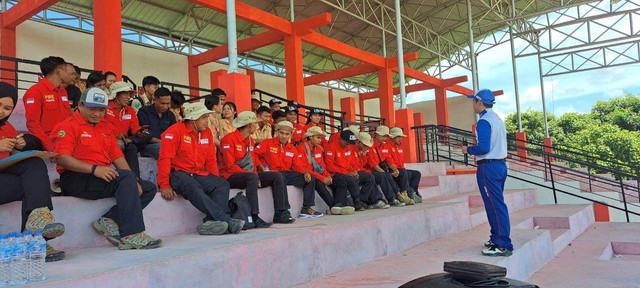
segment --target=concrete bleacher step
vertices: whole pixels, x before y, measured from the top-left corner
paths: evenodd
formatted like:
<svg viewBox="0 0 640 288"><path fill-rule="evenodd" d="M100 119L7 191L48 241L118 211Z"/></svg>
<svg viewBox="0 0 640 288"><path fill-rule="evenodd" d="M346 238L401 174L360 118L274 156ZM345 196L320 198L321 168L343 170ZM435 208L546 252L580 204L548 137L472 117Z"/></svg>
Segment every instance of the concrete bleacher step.
<svg viewBox="0 0 640 288"><path fill-rule="evenodd" d="M272 228L244 231L237 235L211 236L199 236L194 233L163 238L165 247L146 251L120 251L113 247L99 247L69 251L64 261L46 264L48 275L45 281L33 284L44 287L91 287L98 283L108 283L114 287L250 287L254 286L287 287L304 283L320 277L355 267L360 264L402 251L430 240L443 237L470 228L468 206L464 203L433 203L381 210L370 210L347 216L327 216L317 219L301 219L290 225L275 224ZM73 237L65 234L62 239Z"/></svg>
<svg viewBox="0 0 640 288"><path fill-rule="evenodd" d="M405 164L406 169L410 169L419 171L423 176L433 176L446 175L446 166L444 162L426 162L424 163L409 163Z"/></svg>
<svg viewBox="0 0 640 288"><path fill-rule="evenodd" d="M480 251L484 248L482 244L486 240L489 233L488 223L483 225L422 244L408 250L391 255L384 258L361 265L355 268L321 278L302 285L299 287L396 287L413 279L426 275L443 272L443 263L447 261L475 261L507 267L508 277L523 280L527 278L543 266L556 255L556 250L566 247L568 235L573 239L582 233L588 226L594 222L592 210L590 205L547 205L533 207L511 214L513 224L511 234L515 249L514 254L510 257L490 257L482 256ZM533 224L535 217L553 215L560 224L547 220L546 224L552 227L569 223L570 227L563 232L556 229L535 229L529 228L529 222ZM567 287L565 286L544 286L540 287Z"/></svg>

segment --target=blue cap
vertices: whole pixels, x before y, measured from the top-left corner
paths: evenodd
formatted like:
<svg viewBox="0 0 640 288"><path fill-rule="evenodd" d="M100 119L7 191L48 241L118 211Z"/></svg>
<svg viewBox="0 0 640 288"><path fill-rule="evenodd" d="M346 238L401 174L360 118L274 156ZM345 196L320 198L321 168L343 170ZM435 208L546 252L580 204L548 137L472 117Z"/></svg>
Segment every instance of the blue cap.
<svg viewBox="0 0 640 288"><path fill-rule="evenodd" d="M484 104L495 104L495 97L491 90L487 89L481 89L483 90L479 90L476 94L472 95L468 95L467 98L474 99Z"/></svg>
<svg viewBox="0 0 640 288"><path fill-rule="evenodd" d="M37 236L42 236L42 231L37 231L33 234Z"/></svg>

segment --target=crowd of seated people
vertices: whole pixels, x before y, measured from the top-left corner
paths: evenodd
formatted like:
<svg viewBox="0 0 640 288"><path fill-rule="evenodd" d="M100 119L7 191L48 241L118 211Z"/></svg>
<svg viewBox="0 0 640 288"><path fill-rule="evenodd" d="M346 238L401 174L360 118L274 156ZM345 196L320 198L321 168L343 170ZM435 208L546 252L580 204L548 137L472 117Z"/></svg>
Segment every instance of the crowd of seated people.
<svg viewBox="0 0 640 288"><path fill-rule="evenodd" d="M0 82L0 159L27 150L53 151L62 195L94 200L113 197L117 203L90 225L118 249L149 249L161 247L162 241L146 234L142 210L152 201L158 192L167 202L181 196L206 216L195 230L202 235L236 234L245 228L245 219L231 218L228 204L231 188L244 189L251 211L249 218L255 228L266 228L274 223L287 224L296 222L290 211L287 185L301 188L303 201L300 218L320 218L324 214L314 210L316 192L329 207L332 215L349 215L359 211L413 205L419 201L418 187L421 175L418 171L405 169L402 145L403 129L378 126L373 136L352 125L330 136L323 128L323 111L310 108L306 117L299 115L299 105L292 101L281 107L282 101L271 99L266 107L258 98L252 98L252 111L239 111L233 102L225 102L226 95L222 89L214 89L211 94L194 100L188 99L180 92L161 87L157 77L148 76L143 79L141 95L111 72L95 71L89 74L85 86L79 83L80 69L59 57L52 56L41 60L42 80L30 88L24 96L28 133L19 135L7 120L18 100L16 87ZM7 189L0 190L0 204L22 200L22 230L43 231L48 240L64 233L64 225L55 222L47 169L42 158L28 158L0 172L0 178ZM273 193L273 223L268 223L259 217L258 188L268 188ZM139 155L157 159L157 184L140 179ZM47 262L64 259L64 252L47 247ZM306 124L298 123L305 118Z"/></svg>

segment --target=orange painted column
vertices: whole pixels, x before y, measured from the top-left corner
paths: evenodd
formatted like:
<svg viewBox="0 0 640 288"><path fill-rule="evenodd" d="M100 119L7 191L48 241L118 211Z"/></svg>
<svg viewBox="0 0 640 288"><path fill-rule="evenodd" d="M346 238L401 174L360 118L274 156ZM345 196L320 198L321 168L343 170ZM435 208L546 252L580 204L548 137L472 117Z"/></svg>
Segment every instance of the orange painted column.
<svg viewBox="0 0 640 288"><path fill-rule="evenodd" d="M188 74L189 86L194 87L199 87L199 68L196 66L192 66L190 62L192 61L188 61ZM200 91L192 89L189 92L190 95L195 96L200 96Z"/></svg>
<svg viewBox="0 0 640 288"><path fill-rule="evenodd" d="M380 108L380 113L381 117L385 119L385 126L393 126L395 122L394 119L394 106L393 99L394 91L393 93L392 70L390 69L379 69L378 73Z"/></svg>
<svg viewBox="0 0 640 288"><path fill-rule="evenodd" d="M407 137L403 139L402 146L404 157L406 163L417 163L417 156L416 152L417 150L415 136L415 131L410 128L414 126L414 114L412 109L402 109L395 111L395 118L396 120L395 127L399 127L403 129L404 133Z"/></svg>
<svg viewBox="0 0 640 288"><path fill-rule="evenodd" d="M343 113L345 121L354 122L356 121L356 117L355 100L353 97L347 97L340 99L340 109L344 114Z"/></svg>
<svg viewBox="0 0 640 288"><path fill-rule="evenodd" d="M553 148L552 139L550 138L545 138L543 139L543 143L545 146L544 151L548 153L553 153ZM553 157L551 157L550 160L552 162L554 161Z"/></svg>
<svg viewBox="0 0 640 288"><path fill-rule="evenodd" d="M217 86L216 88L220 88L225 91L226 95L225 102L234 102L238 110L238 113L245 111L251 111L251 103L250 80L249 76L244 74L236 73L229 74L225 74L218 76L216 80ZM213 77L213 71L212 74Z"/></svg>
<svg viewBox="0 0 640 288"><path fill-rule="evenodd" d="M210 72L210 84L211 90L218 88L222 88L228 96L228 94L226 90L220 86L219 78L227 74L227 71L225 70L218 70ZM230 100L225 99L225 101L229 101Z"/></svg>
<svg viewBox="0 0 640 288"><path fill-rule="evenodd" d="M286 36L284 40L285 56L286 84L286 98L291 101L296 101L300 104L305 105L304 86L303 64L302 45L301 37L296 35Z"/></svg>
<svg viewBox="0 0 640 288"><path fill-rule="evenodd" d="M423 113L419 113L414 113L413 118L414 116L414 126L423 126L424 124L424 118ZM423 161L426 161L426 157L424 149L421 147L419 147L417 153L419 153L420 157ZM421 146L425 144L424 141L421 140Z"/></svg>
<svg viewBox="0 0 640 288"><path fill-rule="evenodd" d="M247 74L250 78L250 89L252 90L256 89L255 72L254 70L248 69L246 71L246 76Z"/></svg>
<svg viewBox="0 0 640 288"><path fill-rule="evenodd" d="M328 89L328 94L329 110L334 110L334 98L333 91L332 89ZM330 125L334 126L334 119L332 118L330 118ZM333 133L335 132L333 127L331 127L331 133ZM334 113L332 112L329 113L331 114L329 115L334 116Z"/></svg>
<svg viewBox="0 0 640 288"><path fill-rule="evenodd" d="M516 144L517 146L521 146L526 148L527 145L526 140L526 132L516 132L515 135L516 140ZM525 162L527 162L528 151L523 149L517 148L516 147L517 155L520 156L520 161Z"/></svg>
<svg viewBox="0 0 640 288"><path fill-rule="evenodd" d="M435 90L435 98L436 112L437 124L440 125L449 126L448 109L447 98L446 93L446 89L437 87Z"/></svg>
<svg viewBox="0 0 640 288"><path fill-rule="evenodd" d="M3 56L16 58L16 32L15 28L0 28L0 55ZM15 80L16 76L14 72L4 70L0 70L0 77L2 82L5 82L16 86L17 84ZM11 61L0 61L0 68L5 69L15 70L16 68L15 63Z"/></svg>
<svg viewBox="0 0 640 288"><path fill-rule="evenodd" d="M121 1L101 0L95 0L93 5L94 13L94 69L102 72L111 71L115 73L120 80L122 76L122 50L121 19Z"/></svg>
<svg viewBox="0 0 640 288"><path fill-rule="evenodd" d="M595 220L597 222L610 222L610 220L609 207L605 205L597 203L593 204Z"/></svg>
<svg viewBox="0 0 640 288"><path fill-rule="evenodd" d="M359 98L358 101L359 109L359 113L361 114L360 118L360 122L363 123L365 122L365 116L364 118L365 113L364 108L364 103L365 99L363 99Z"/></svg>

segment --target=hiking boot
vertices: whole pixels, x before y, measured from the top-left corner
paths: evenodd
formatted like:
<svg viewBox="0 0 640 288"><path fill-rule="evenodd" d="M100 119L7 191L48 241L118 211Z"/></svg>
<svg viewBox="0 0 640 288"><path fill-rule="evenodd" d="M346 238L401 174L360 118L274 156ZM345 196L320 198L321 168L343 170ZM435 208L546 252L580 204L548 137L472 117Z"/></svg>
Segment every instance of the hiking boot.
<svg viewBox="0 0 640 288"><path fill-rule="evenodd" d="M289 215L285 212L286 210L284 211L277 211L274 216L273 222L275 223L286 224L290 224L294 222L296 220Z"/></svg>
<svg viewBox="0 0 640 288"><path fill-rule="evenodd" d="M397 197L399 201L400 201L406 204L407 205L414 205L415 203L415 201L414 201L405 194L401 193L398 193Z"/></svg>
<svg viewBox="0 0 640 288"><path fill-rule="evenodd" d="M226 233L228 229L228 225L226 222L218 221L206 221L205 223L198 225L197 230L200 235L221 235Z"/></svg>
<svg viewBox="0 0 640 288"><path fill-rule="evenodd" d="M319 212L316 211L309 207L303 207L301 210L300 214L300 218L319 218L323 216L323 213Z"/></svg>
<svg viewBox="0 0 640 288"><path fill-rule="evenodd" d="M485 242L484 241L484 246L487 248L489 248L496 245L496 244L491 241L493 240L489 240Z"/></svg>
<svg viewBox="0 0 640 288"><path fill-rule="evenodd" d="M354 208L356 212L357 211L365 211L365 207L362 202L357 202L359 203L356 203Z"/></svg>
<svg viewBox="0 0 640 288"><path fill-rule="evenodd" d="M45 262L54 262L62 260L65 258L66 254L64 251L60 251L53 248L48 244L46 246L46 253Z"/></svg>
<svg viewBox="0 0 640 288"><path fill-rule="evenodd" d="M92 225L95 230L106 238L108 242L115 246L119 246L121 238L119 232L119 228L117 224L113 219L102 217L96 221L92 222Z"/></svg>
<svg viewBox="0 0 640 288"><path fill-rule="evenodd" d="M350 206L341 206L343 205L339 203L337 204L331 208L331 214L334 215L350 215L354 213L355 212L355 208Z"/></svg>
<svg viewBox="0 0 640 288"><path fill-rule="evenodd" d="M368 204L362 201L360 201L361 206L364 207L365 210L369 210L373 209L373 205Z"/></svg>
<svg viewBox="0 0 640 288"><path fill-rule="evenodd" d="M65 233L65 228L63 224L59 223L54 223L55 221L54 217L48 207L41 207L33 210L29 215L24 229L33 232L38 231L42 231L43 237L46 239L53 239L60 236Z"/></svg>
<svg viewBox="0 0 640 288"><path fill-rule="evenodd" d="M405 203L399 201L399 200L395 198L390 201L389 200L389 205L395 207L402 207L406 205Z"/></svg>
<svg viewBox="0 0 640 288"><path fill-rule="evenodd" d="M501 256L508 257L512 255L513 251L505 249L506 248L499 247L496 245L492 245L492 246L486 249L482 250L482 254L486 256L490 256L495 257Z"/></svg>
<svg viewBox="0 0 640 288"><path fill-rule="evenodd" d="M257 215L252 216L252 218L256 229L257 228L267 228L271 226L272 226L273 223L268 223L262 219Z"/></svg>
<svg viewBox="0 0 640 288"><path fill-rule="evenodd" d="M383 201L381 200L380 200L377 202L373 205L372 205L374 209L386 209L391 207Z"/></svg>
<svg viewBox="0 0 640 288"><path fill-rule="evenodd" d="M228 233L233 234L238 234L242 229L244 227L245 221L237 219L232 218L227 222L228 226Z"/></svg>
<svg viewBox="0 0 640 288"><path fill-rule="evenodd" d="M143 232L130 235L121 238L120 244L118 246L119 250L138 249L152 249L159 248L162 244L162 240L153 238Z"/></svg>

